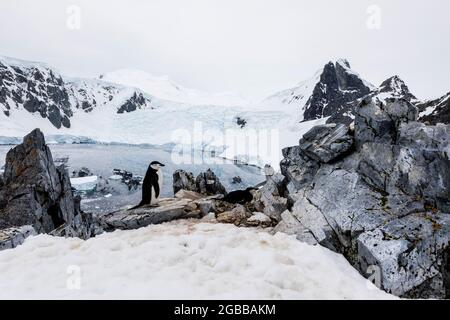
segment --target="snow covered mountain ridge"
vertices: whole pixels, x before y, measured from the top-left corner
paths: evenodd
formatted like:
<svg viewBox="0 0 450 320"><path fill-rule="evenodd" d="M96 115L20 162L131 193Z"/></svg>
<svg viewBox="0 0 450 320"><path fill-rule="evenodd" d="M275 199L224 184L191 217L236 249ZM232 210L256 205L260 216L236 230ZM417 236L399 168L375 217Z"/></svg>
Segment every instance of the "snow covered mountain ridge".
<svg viewBox="0 0 450 320"><path fill-rule="evenodd" d="M284 136L298 136L304 128L301 123L312 120L322 122L349 123L353 121L353 110L366 95L384 101L392 97L405 99L419 107L422 115L429 122L448 122L448 95L436 100L421 102L410 92L404 81L397 76L387 79L377 88L354 71L347 60L330 61L312 77L294 87L274 94L255 106L247 105L242 97L227 93L219 94L203 92L178 85L166 77L156 77L141 71L125 69L105 74L96 79L77 79L62 76L58 71L42 63L24 61L0 56L0 136L19 137L36 127L42 128L46 134L66 134L89 137L99 141L112 142L164 144L173 142L170 132L181 128L192 127L193 122L200 121L206 129L249 128L279 129L283 133L280 138L288 139Z"/></svg>
<svg viewBox="0 0 450 320"><path fill-rule="evenodd" d="M0 110L2 115L11 118L17 118L20 122L20 117L24 111L34 114L38 114L43 118L48 119L55 128L71 128L71 119L75 113L82 112L88 113L99 107L113 107L114 111L118 113L130 112L144 108L154 108L151 97L140 90L102 81L65 78L56 70L44 64L13 59L0 56Z"/></svg>
<svg viewBox="0 0 450 320"><path fill-rule="evenodd" d="M237 94L230 92L216 93L212 93L184 87L174 82L167 76L154 76L141 70L127 69L121 69L116 71L110 72L100 76L100 80L121 84L125 86L138 88L150 95L166 100L196 105L238 106L246 105L250 103L241 94Z"/></svg>

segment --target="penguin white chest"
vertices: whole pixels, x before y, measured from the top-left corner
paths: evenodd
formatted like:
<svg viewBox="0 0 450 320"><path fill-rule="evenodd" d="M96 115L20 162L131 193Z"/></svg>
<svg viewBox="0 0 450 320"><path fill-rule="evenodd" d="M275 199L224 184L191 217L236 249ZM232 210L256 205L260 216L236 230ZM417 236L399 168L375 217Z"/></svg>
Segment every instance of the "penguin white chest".
<svg viewBox="0 0 450 320"><path fill-rule="evenodd" d="M158 182L160 194L157 197L156 194L154 187L152 185L152 192L151 205L158 204L160 196L160 195L162 192L162 185L163 179L162 170L158 170L157 172L158 178Z"/></svg>

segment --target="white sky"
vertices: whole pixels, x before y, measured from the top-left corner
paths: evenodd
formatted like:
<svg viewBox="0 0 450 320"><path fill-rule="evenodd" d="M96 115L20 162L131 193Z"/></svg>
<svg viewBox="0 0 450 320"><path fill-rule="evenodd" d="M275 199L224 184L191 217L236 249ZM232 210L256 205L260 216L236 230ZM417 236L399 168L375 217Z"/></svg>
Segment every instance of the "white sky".
<svg viewBox="0 0 450 320"><path fill-rule="evenodd" d="M43 61L59 69L66 75L90 77L120 68L137 68L156 75L166 75L184 86L211 91L239 91L256 101L279 90L290 87L307 78L328 61L343 57L349 60L353 68L367 80L378 86L386 77L397 74L406 81L413 93L420 98L437 98L450 90L450 17L450 0L423 1L419 0L308 0L85 0L0 0L0 54L28 60ZM81 30L71 30L66 26L68 15L66 11L69 5L78 5L81 9ZM381 10L380 30L369 29L366 23L369 16L366 11L370 5L377 5Z"/></svg>

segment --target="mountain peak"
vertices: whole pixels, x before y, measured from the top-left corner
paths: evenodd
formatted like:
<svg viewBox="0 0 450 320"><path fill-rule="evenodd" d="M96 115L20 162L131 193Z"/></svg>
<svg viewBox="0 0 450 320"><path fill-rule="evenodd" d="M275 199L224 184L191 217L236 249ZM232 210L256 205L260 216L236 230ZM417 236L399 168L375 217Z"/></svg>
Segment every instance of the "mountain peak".
<svg viewBox="0 0 450 320"><path fill-rule="evenodd" d="M389 94L393 97L399 98L403 98L409 101L413 100L417 100L417 99L410 91L408 87L404 81L397 75L395 75L391 77L382 82L378 90L379 93Z"/></svg>

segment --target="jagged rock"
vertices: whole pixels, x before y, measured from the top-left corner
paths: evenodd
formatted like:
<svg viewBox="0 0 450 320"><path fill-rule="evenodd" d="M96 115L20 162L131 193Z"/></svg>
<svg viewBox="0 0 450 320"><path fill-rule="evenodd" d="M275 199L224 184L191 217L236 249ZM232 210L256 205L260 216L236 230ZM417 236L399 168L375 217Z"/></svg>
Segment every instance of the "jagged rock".
<svg viewBox="0 0 450 320"><path fill-rule="evenodd" d="M11 249L16 247L24 242L27 237L37 234L33 227L29 225L18 227L13 227L5 229L0 229L0 250Z"/></svg>
<svg viewBox="0 0 450 320"><path fill-rule="evenodd" d="M418 298L450 298L450 267L448 256L450 245L450 192L449 127L444 125L428 126L415 122L417 111L408 101L401 100L387 100L386 104L366 101L360 105L355 122L355 137L357 148L330 163L315 162L314 170L300 172L301 164L308 163L310 156L298 147L285 149L281 172L286 176L290 211L283 212L280 224L273 230L296 234L299 239L310 243L315 241L333 250L341 253L365 276L373 275L377 267L381 278L381 287L387 291L403 297Z"/></svg>
<svg viewBox="0 0 450 320"><path fill-rule="evenodd" d="M383 288L392 294L412 298L422 297L433 298L449 297L450 280L449 275L448 254L450 250L450 214L430 213L413 214L401 219L396 219L374 230L362 234L357 238L358 252L358 266L361 271L367 271L370 266L378 266L382 271L380 275Z"/></svg>
<svg viewBox="0 0 450 320"><path fill-rule="evenodd" d="M275 233L282 232L291 235L296 235L296 238L300 241L307 243L311 245L315 245L318 243L311 231L301 224L298 220L290 211L287 210L281 214L282 219L275 227L272 231L272 234L277 234Z"/></svg>
<svg viewBox="0 0 450 320"><path fill-rule="evenodd" d="M136 229L153 224L158 224L178 219L196 218L200 218L203 216L198 204L194 201L189 199L173 198L168 198L166 199L160 199L158 207L146 206L131 210L123 210L105 215L101 219L101 224L104 230L111 231L118 229L128 230L131 229Z"/></svg>
<svg viewBox="0 0 450 320"><path fill-rule="evenodd" d="M284 157L280 164L281 172L286 178L288 183L287 187L290 192L294 192L310 183L314 177L320 165L318 161L312 159L303 153L303 152L299 146L284 148L282 151Z"/></svg>
<svg viewBox="0 0 450 320"><path fill-rule="evenodd" d="M399 125L403 122L416 121L417 117L417 109L412 104L405 100L388 99L387 104L367 98L369 99L364 99L356 110L355 125L355 141L358 148L367 142L395 143L397 138L397 130Z"/></svg>
<svg viewBox="0 0 450 320"><path fill-rule="evenodd" d="M269 217L277 221L281 221L281 213L287 209L287 200L284 196L285 192L285 183L283 175L279 174L276 174L272 176L268 176L268 179L265 184L262 188L258 190L254 197L254 206L256 210L262 212Z"/></svg>
<svg viewBox="0 0 450 320"><path fill-rule="evenodd" d="M18 227L31 224L38 233L48 233L57 228L64 226L67 234L74 236L83 236L88 233L85 229L80 212L76 210L68 173L63 166L55 167L50 150L46 144L42 132L38 128L23 138L23 143L10 150L7 155L4 175L5 185L1 192L3 206L0 210L0 228Z"/></svg>
<svg viewBox="0 0 450 320"><path fill-rule="evenodd" d="M349 128L343 124L327 124L314 127L304 135L300 142L300 148L306 155L315 160L323 163L327 163L335 159L349 150L353 144L353 138L348 134Z"/></svg>
<svg viewBox="0 0 450 320"><path fill-rule="evenodd" d="M227 192L224 186L220 182L218 177L214 173L210 168L206 171L199 174L196 179L196 186L197 190L196 191L206 195L214 195L221 194L225 195Z"/></svg>
<svg viewBox="0 0 450 320"><path fill-rule="evenodd" d="M181 170L176 170L173 174L173 188L174 194L177 194L180 190L184 190L197 192L198 191L193 174L180 169Z"/></svg>

